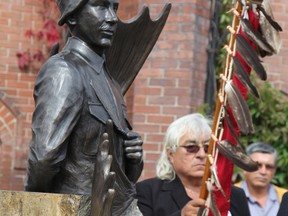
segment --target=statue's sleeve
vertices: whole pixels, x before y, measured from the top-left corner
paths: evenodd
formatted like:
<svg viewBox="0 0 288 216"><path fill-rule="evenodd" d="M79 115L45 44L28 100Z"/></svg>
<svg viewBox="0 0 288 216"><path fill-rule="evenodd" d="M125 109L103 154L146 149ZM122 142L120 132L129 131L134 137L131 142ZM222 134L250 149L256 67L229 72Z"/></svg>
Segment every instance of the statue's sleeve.
<svg viewBox="0 0 288 216"><path fill-rule="evenodd" d="M69 137L73 130L80 115L83 99L82 95L83 91L82 83L78 73L73 68L69 67L65 61L61 59L54 58L55 61L48 61L43 67L39 74L35 83L34 94L35 106L35 110L33 114L32 125L32 139L30 145L30 150L28 164L27 184L25 189L29 191L48 192L53 179L60 169L61 165L65 159L67 152L67 146L69 141Z"/></svg>

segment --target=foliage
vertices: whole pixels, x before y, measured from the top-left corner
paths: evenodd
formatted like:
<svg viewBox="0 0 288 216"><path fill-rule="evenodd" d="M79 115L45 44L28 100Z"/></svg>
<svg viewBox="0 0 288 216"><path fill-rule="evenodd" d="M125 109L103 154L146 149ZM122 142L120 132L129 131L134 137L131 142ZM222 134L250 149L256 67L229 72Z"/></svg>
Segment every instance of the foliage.
<svg viewBox="0 0 288 216"><path fill-rule="evenodd" d="M272 182L278 185L288 187L288 175L287 171L288 163L288 123L286 119L288 115L288 101L286 101L283 95L279 90L275 89L267 82L263 82L260 87L258 84L258 90L261 97L258 101L255 97L248 95L247 101L253 121L255 132L251 135L240 137L240 142L246 146L254 142L263 141L271 144L277 149L279 158L278 163L278 167L276 175Z"/></svg>
<svg viewBox="0 0 288 216"><path fill-rule="evenodd" d="M226 56L226 50L222 49L223 45L228 43L228 39L227 35L228 31L227 32L226 27L232 23L232 18L231 13L227 13L232 7L232 1L230 0L222 0L220 20L219 23L219 36L220 34L219 43L219 48L217 52L215 67L216 75L220 74L222 72L223 68L223 63L225 62Z"/></svg>
<svg viewBox="0 0 288 216"><path fill-rule="evenodd" d="M34 41L44 42L43 43L45 46L45 51L39 50L33 52L29 49L25 51L21 52L20 51L15 54L18 60L18 66L21 72L28 72L31 68L31 67L37 70L39 68L34 68L37 62L41 64L44 61L52 47L55 43L60 41L62 37L61 36L64 29L58 27L57 22L57 18L59 14L55 0L41 0L41 4L43 5L43 9L39 12L42 16L43 20L43 28L38 31L33 31L32 29L28 29L25 34L25 38L26 37Z"/></svg>

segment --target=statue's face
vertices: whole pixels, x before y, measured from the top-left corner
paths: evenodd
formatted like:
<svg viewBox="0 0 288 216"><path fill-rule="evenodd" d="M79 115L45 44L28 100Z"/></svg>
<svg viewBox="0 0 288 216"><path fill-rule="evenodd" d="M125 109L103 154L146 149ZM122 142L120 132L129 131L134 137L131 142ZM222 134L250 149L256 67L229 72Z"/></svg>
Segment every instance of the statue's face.
<svg viewBox="0 0 288 216"><path fill-rule="evenodd" d="M118 8L118 0L89 0L74 16L76 20L76 24L72 32L74 36L78 37L84 41L92 47L105 48L111 46L112 42L113 36L115 32L118 20L116 13Z"/></svg>

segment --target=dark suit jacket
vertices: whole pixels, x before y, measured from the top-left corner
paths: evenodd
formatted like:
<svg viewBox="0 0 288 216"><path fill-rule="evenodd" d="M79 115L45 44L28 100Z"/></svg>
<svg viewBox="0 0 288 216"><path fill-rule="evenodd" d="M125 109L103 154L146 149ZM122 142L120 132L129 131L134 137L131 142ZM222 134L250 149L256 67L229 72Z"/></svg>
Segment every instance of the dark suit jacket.
<svg viewBox="0 0 288 216"><path fill-rule="evenodd" d="M287 192L283 195L282 200L283 201L281 201L279 210L277 214L277 216L288 216L288 192Z"/></svg>
<svg viewBox="0 0 288 216"><path fill-rule="evenodd" d="M120 86L109 75L105 66L105 59L94 52L82 41L72 36L61 52L49 58L40 71L36 81L34 90L35 108L33 115L32 127L33 135L30 145L30 151L28 165L28 179L26 187L27 191L81 194L91 194L93 171L99 144L101 142L103 133L107 131L105 123L109 118L114 122L113 141L113 153L112 171L116 171L116 191L115 202L123 203L118 199L134 200L128 193L135 195L136 191L131 179L136 181L142 171L142 164L133 164L135 173L138 177L129 179L125 175L127 166L123 151L123 143L126 133L131 130L127 117L126 108Z"/></svg>
<svg viewBox="0 0 288 216"><path fill-rule="evenodd" d="M179 178L177 176L176 179L172 181L162 180L155 178L145 180L136 184L137 195L136 196L138 200L138 206L143 215L144 216L181 216L181 209L191 200L188 196ZM249 216L250 214L247 203L245 194L243 190L232 186L231 195L230 211L233 216Z"/></svg>

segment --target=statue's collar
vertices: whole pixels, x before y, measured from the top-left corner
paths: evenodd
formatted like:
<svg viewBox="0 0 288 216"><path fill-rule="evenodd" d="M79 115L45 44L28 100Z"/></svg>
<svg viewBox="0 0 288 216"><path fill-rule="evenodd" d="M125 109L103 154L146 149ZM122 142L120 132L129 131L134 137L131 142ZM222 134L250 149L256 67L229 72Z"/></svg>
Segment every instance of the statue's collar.
<svg viewBox="0 0 288 216"><path fill-rule="evenodd" d="M90 49L86 43L78 38L73 36L69 38L64 48L64 50L68 50L80 55L83 59L95 69L99 73L102 71L103 65L105 61L105 56L102 57L100 56L91 49Z"/></svg>

